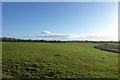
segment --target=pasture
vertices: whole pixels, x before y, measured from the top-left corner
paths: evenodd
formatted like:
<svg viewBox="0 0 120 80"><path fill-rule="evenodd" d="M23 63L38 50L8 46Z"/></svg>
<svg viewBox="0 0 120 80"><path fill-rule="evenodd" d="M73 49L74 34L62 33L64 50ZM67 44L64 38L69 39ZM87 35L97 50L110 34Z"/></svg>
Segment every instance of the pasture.
<svg viewBox="0 0 120 80"><path fill-rule="evenodd" d="M3 70L2 68L3 74L3 78L24 78L22 79L29 78L118 78L118 53L111 52L100 50L93 47L97 45L97 43L48 43L30 42L3 42L2 45L2 64Z"/></svg>

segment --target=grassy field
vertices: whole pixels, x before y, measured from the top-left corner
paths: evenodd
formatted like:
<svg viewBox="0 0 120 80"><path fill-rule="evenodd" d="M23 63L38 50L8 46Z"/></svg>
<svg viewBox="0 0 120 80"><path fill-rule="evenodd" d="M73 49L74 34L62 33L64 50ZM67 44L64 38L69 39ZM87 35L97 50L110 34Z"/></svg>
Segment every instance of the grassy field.
<svg viewBox="0 0 120 80"><path fill-rule="evenodd" d="M3 45L2 50L3 50L2 53L3 65L2 63L3 69L3 78L118 78L118 53L116 53L104 51L94 48L97 44L95 43L41 43L23 42L3 42L2 45Z"/></svg>

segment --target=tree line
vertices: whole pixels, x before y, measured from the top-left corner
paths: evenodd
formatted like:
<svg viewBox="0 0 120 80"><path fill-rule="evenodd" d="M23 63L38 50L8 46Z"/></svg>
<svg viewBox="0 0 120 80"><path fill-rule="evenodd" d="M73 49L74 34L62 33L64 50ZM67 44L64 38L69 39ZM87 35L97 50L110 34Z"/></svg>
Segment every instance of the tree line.
<svg viewBox="0 0 120 80"><path fill-rule="evenodd" d="M36 40L26 39L19 39L8 37L10 38L6 37L2 37L0 40L3 42L45 42L58 43L65 43L65 41L55 40L42 40L44 39L40 40Z"/></svg>
<svg viewBox="0 0 120 80"><path fill-rule="evenodd" d="M69 42L82 43L119 43L116 41L91 41L85 40L77 41L73 40L75 41L68 41L54 40L42 40L44 39L40 40L36 40L26 39L18 39L10 37L2 37L1 39L0 37L0 41L5 42L43 42L56 43L64 43L68 42L69 44ZM120 41L119 40L119 42L120 42Z"/></svg>

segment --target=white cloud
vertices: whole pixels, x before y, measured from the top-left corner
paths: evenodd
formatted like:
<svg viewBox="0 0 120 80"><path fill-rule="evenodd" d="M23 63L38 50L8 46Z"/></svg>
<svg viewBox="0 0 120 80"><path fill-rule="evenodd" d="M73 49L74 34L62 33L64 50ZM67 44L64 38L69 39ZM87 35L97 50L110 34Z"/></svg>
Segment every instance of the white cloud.
<svg viewBox="0 0 120 80"><path fill-rule="evenodd" d="M112 40L117 41L118 39L118 35L114 33L113 34L110 32L99 32L95 33L83 34L55 34L48 31L44 31L42 32L41 33L41 34L37 36L34 36L34 37L42 39L51 40L88 40L101 41L99 40L104 41L111 41Z"/></svg>
<svg viewBox="0 0 120 80"><path fill-rule="evenodd" d="M51 34L51 32L47 31L43 31L42 34Z"/></svg>

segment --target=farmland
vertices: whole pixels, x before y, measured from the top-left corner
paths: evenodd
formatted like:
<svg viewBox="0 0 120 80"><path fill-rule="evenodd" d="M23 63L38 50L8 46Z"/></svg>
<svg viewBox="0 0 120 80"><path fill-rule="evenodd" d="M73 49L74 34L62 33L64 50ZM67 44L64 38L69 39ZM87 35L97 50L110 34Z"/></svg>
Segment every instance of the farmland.
<svg viewBox="0 0 120 80"><path fill-rule="evenodd" d="M111 52L100 50L93 47L97 45L97 43L47 43L29 42L3 42L2 45L2 56L3 78L118 78L118 53ZM115 42L114 45L116 45Z"/></svg>

